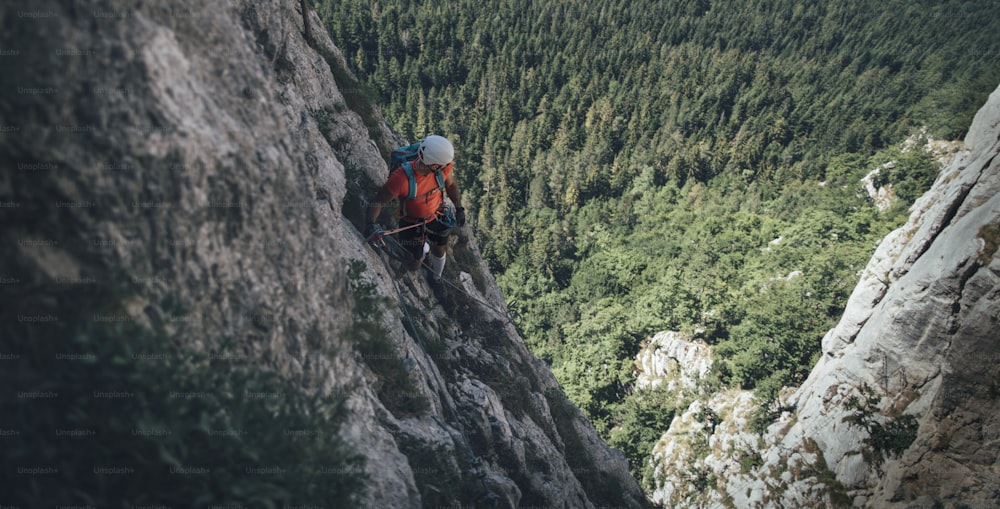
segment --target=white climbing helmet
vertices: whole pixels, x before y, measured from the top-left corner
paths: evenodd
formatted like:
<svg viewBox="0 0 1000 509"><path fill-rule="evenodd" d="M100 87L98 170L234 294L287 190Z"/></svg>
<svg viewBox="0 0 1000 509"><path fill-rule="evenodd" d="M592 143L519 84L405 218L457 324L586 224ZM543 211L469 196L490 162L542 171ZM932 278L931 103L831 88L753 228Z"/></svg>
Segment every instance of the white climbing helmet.
<svg viewBox="0 0 1000 509"><path fill-rule="evenodd" d="M454 153L454 149L452 145L446 138L436 135L430 135L423 139L420 145L418 152L423 163L429 165L447 165L453 161Z"/></svg>

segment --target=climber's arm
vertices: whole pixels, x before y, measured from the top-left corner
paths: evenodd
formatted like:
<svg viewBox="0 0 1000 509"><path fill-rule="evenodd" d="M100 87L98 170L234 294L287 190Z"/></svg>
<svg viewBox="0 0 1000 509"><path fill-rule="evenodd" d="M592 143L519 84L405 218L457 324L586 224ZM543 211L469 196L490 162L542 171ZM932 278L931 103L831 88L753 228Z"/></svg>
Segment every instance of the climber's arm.
<svg viewBox="0 0 1000 509"><path fill-rule="evenodd" d="M387 186L383 186L377 194L374 201L369 206L367 218L367 223L376 223L384 207L396 197L388 190Z"/></svg>
<svg viewBox="0 0 1000 509"><path fill-rule="evenodd" d="M459 187L453 173L449 173L445 181L445 189L447 194L451 201L455 204L456 208L463 208L461 202L461 195Z"/></svg>

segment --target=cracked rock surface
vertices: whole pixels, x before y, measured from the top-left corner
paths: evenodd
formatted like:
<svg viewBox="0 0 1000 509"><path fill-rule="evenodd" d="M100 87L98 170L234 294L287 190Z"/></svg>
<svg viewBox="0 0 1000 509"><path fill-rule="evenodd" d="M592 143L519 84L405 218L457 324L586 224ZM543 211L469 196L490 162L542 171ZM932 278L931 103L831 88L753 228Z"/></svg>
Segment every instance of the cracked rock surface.
<svg viewBox="0 0 1000 509"><path fill-rule="evenodd" d="M775 447L791 450L810 437L815 440L829 470L833 472L854 504L883 507L931 507L937 504L995 507L1000 503L1000 426L995 425L1000 402L1000 266L996 228L1000 223L1000 120L1000 88L976 116L966 139L966 152L941 173L930 191L914 203L908 224L884 240L851 299L844 321L824 339L824 356L795 396L797 421L782 438L772 431ZM912 415L919 425L914 441L897 456L887 454L884 465L876 466L861 460L867 434L843 422L851 412L847 400L864 384L880 395L879 418L887 423L902 416ZM888 281L872 281L879 273L887 275ZM882 285L881 295L868 289Z"/></svg>

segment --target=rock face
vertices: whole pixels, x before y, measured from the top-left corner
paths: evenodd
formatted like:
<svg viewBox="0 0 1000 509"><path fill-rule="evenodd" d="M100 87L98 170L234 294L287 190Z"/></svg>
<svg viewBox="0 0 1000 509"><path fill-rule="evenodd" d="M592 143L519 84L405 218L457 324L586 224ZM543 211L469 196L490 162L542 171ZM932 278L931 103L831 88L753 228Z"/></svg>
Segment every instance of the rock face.
<svg viewBox="0 0 1000 509"><path fill-rule="evenodd" d="M691 340L676 332L667 331L656 334L638 354L636 360L638 372L635 388L640 389L658 386L665 383L665 389L674 392L683 392L684 389L691 390L696 388L697 382L705 377L711 368L712 362L710 348L702 342Z"/></svg>
<svg viewBox="0 0 1000 509"><path fill-rule="evenodd" d="M694 407L677 419L654 453L654 467L660 469L656 501L672 501L671 506L807 507L849 506L915 508L1000 506L1000 425L996 424L1000 400L1000 250L1000 88L976 116L965 142L965 150L941 173L932 188L914 204L907 224L883 239L850 299L841 322L822 339L823 356L803 385L782 399L789 410L755 443L749 443L740 451L741 469L726 461L733 453L721 444L745 439L745 393L722 394L707 405L722 420L706 433L706 412ZM696 455L668 443L686 427L706 435L704 448ZM678 485L688 472L704 472L706 490L694 494ZM720 415L723 408L735 409L730 416Z"/></svg>
<svg viewBox="0 0 1000 509"><path fill-rule="evenodd" d="M384 156L398 139L351 84L343 59L311 12L312 41L305 40L299 3L279 0L199 2L63 2L34 0L0 6L0 47L7 49L0 78L0 158L4 232L0 250L4 322L15 316L58 316L98 295L124 319L163 334L174 343L244 356L309 388L348 393L349 420L340 432L365 458L369 484L361 500L366 507L412 507L456 505L590 507L597 505L643 507L647 504L622 455L602 442L591 425L567 399L549 370L527 350L507 318L502 298L467 229L452 250L446 277L463 289L456 312L445 312L421 277L396 273L399 267L366 246L350 216L358 217L373 184L388 176ZM359 305L383 332L381 351L360 343L371 338L358 336ZM405 370L402 383L377 367L386 356ZM44 335L21 323L24 334Z"/></svg>
<svg viewBox="0 0 1000 509"><path fill-rule="evenodd" d="M674 418L669 430L654 447L650 460L654 467L654 478L659 479L651 497L654 502L664 507L700 506L720 478L725 479L727 475L740 473L742 468L756 456L757 436L748 430L747 424L754 406L752 393L745 391L729 391L717 394L706 402L696 401L682 414Z"/></svg>

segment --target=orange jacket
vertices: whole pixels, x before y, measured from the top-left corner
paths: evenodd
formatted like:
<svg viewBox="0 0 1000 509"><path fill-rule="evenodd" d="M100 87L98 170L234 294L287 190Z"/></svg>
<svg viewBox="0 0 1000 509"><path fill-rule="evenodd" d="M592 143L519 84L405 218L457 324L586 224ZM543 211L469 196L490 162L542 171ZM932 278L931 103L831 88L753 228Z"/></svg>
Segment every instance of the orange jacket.
<svg viewBox="0 0 1000 509"><path fill-rule="evenodd" d="M424 174L414 171L417 189L414 199L408 201L409 191L409 179L401 166L392 171L384 186L393 196L399 199L402 205L399 216L415 220L424 220L436 215L443 204L443 189L439 190L437 179L433 173ZM442 171L442 178L446 181L454 165L449 164Z"/></svg>

